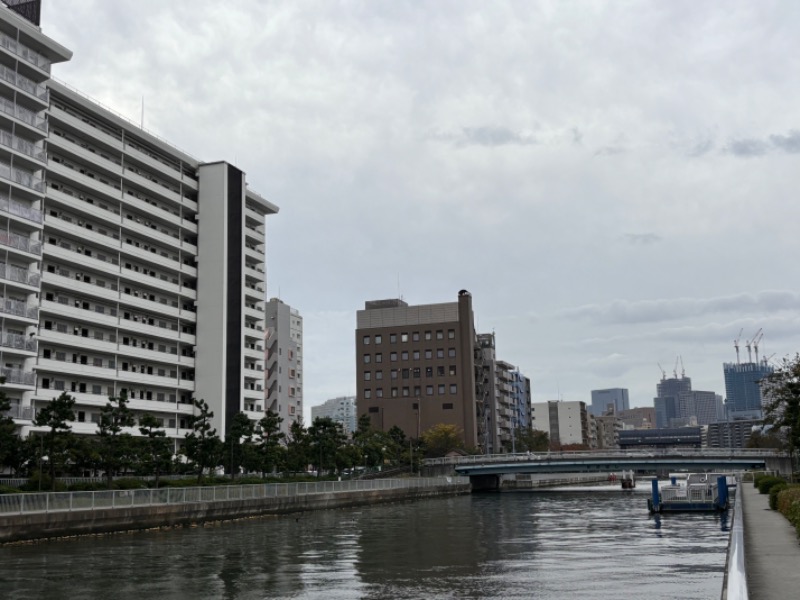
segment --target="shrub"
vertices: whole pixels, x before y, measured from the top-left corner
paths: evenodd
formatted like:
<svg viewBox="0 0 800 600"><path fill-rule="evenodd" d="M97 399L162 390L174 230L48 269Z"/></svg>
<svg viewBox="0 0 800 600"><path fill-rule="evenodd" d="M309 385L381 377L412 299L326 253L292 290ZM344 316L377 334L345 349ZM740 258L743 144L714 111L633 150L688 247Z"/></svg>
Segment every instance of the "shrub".
<svg viewBox="0 0 800 600"><path fill-rule="evenodd" d="M772 486L769 492L769 503L770 509L775 510L777 509L778 494L782 491L787 489L790 484L783 482Z"/></svg>
<svg viewBox="0 0 800 600"><path fill-rule="evenodd" d="M132 478L121 478L113 481L113 488L119 490L123 490L142 489L148 487L146 481L140 479Z"/></svg>
<svg viewBox="0 0 800 600"><path fill-rule="evenodd" d="M771 488L775 485L786 482L783 478L771 476L767 476L760 479L758 485L758 489L761 494L768 494Z"/></svg>
<svg viewBox="0 0 800 600"><path fill-rule="evenodd" d="M93 482L78 482L68 485L68 491L96 491L103 490L107 489L107 484L104 482L95 481Z"/></svg>
<svg viewBox="0 0 800 600"><path fill-rule="evenodd" d="M10 494L21 493L20 489L9 486L4 485L0 485L0 494Z"/></svg>

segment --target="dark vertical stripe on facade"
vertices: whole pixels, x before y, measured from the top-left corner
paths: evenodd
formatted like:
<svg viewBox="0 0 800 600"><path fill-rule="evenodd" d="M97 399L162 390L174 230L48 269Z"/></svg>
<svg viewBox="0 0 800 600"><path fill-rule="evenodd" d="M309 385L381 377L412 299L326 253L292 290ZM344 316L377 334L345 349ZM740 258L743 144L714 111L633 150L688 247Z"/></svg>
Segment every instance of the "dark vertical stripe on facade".
<svg viewBox="0 0 800 600"><path fill-rule="evenodd" d="M228 222L227 227L227 317L225 346L226 350L226 361L225 414L226 432L230 427L236 414L241 411L241 397L243 384L241 367L242 345L242 311L243 245L242 237L244 212L243 199L243 176L241 171L228 164L226 209Z"/></svg>

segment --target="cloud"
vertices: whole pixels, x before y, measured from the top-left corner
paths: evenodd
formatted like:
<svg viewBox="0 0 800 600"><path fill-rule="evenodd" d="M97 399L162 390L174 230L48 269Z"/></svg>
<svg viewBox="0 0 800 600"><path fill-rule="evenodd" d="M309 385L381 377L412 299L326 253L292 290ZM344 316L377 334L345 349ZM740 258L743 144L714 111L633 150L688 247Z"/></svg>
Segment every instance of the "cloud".
<svg viewBox="0 0 800 600"><path fill-rule="evenodd" d="M787 153L800 153L800 131L796 130L790 130L787 136L779 135L772 135L769 137L770 141L775 147L780 149Z"/></svg>
<svg viewBox="0 0 800 600"><path fill-rule="evenodd" d="M752 138L746 139L731 140L725 150L726 152L740 157L751 157L762 156L768 152L769 148L768 144L761 140Z"/></svg>
<svg viewBox="0 0 800 600"><path fill-rule="evenodd" d="M688 151L688 156L693 157L699 157L706 154L712 150L715 144L712 139L708 138L697 143Z"/></svg>
<svg viewBox="0 0 800 600"><path fill-rule="evenodd" d="M764 313L771 313L788 310L797 311L800 307L800 293L788 291L764 291L754 294L740 294L708 298L679 298L635 301L619 300L606 304L591 304L565 309L555 314L559 317L566 319L586 319L598 322L613 323L637 323L660 322L717 313L730 312L760 311Z"/></svg>
<svg viewBox="0 0 800 600"><path fill-rule="evenodd" d="M642 234L624 234L622 239L634 245L650 245L662 241L662 238L656 234L652 233L646 233Z"/></svg>
<svg viewBox="0 0 800 600"><path fill-rule="evenodd" d="M505 127L483 126L471 128L462 128L458 133L442 132L430 134L427 138L451 143L458 147L475 146L494 147L512 145L518 145L523 146L537 144L537 140L531 133L523 131L514 131Z"/></svg>
<svg viewBox="0 0 800 600"><path fill-rule="evenodd" d="M619 146L606 146L599 149L593 154L596 156L611 156L621 154L625 152L625 149Z"/></svg>

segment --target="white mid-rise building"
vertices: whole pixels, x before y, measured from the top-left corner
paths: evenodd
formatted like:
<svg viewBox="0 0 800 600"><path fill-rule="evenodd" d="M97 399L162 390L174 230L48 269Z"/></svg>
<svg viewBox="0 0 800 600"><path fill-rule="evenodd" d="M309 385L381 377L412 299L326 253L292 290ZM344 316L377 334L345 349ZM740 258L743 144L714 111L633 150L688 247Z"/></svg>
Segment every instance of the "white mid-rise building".
<svg viewBox="0 0 800 600"><path fill-rule="evenodd" d="M266 408L282 417L281 431L287 435L292 423L302 419L303 411L303 321L300 312L277 298L272 298L266 304L265 310L266 328L265 336L266 384L264 396Z"/></svg>
<svg viewBox="0 0 800 600"><path fill-rule="evenodd" d="M557 449L564 446L575 445L590 447L591 439L586 404L581 401L550 401L531 404L531 418L532 428L548 433L552 449Z"/></svg>
<svg viewBox="0 0 800 600"><path fill-rule="evenodd" d="M356 400L355 396L346 396L329 399L320 405L311 407L311 411L312 421L321 418L327 417L336 422L341 423L346 434L351 435L356 431L357 424L356 405Z"/></svg>
<svg viewBox="0 0 800 600"><path fill-rule="evenodd" d="M0 224L0 263L2 343L0 351L7 392L15 406L11 408L23 435L32 430L34 410L65 390L77 400L75 433L94 434L100 411L110 397L126 392L135 413L154 413L172 438L183 438L193 411L192 398L204 399L215 413L213 425L223 436L234 414L244 410L253 420L264 415L265 247L264 219L279 208L248 188L244 172L225 162L204 163L152 135L62 83L50 80L50 64L70 59L72 53L45 36L37 26L0 3Z"/></svg>

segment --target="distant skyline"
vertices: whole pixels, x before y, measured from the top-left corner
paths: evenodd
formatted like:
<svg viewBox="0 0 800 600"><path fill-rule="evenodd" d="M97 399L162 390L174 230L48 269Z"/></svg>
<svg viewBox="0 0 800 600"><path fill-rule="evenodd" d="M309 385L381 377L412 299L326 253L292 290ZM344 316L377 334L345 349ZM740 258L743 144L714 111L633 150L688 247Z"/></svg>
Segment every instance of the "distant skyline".
<svg viewBox="0 0 800 600"><path fill-rule="evenodd" d="M411 304L455 301L459 289L472 292L478 332L496 332L498 357L518 366L531 378L534 403L557 398L590 402L591 389L628 388L631 406L651 406L662 365L669 375L679 354L694 388L724 394L723 362L736 362L733 340L743 327L746 340L762 327L761 355L777 359L800 351L800 242L794 173L800 158L800 81L791 75L800 71L800 4L784 2L492 2L444 0L440 2L247 2L124 0L42 1L42 31L75 52L74 62L55 66L52 74L138 123L203 160L229 160L247 172L249 185L282 209L267 223L268 297L279 296L303 314L305 338L305 412L330 398L355 394L354 317L366 300L403 296Z"/></svg>

